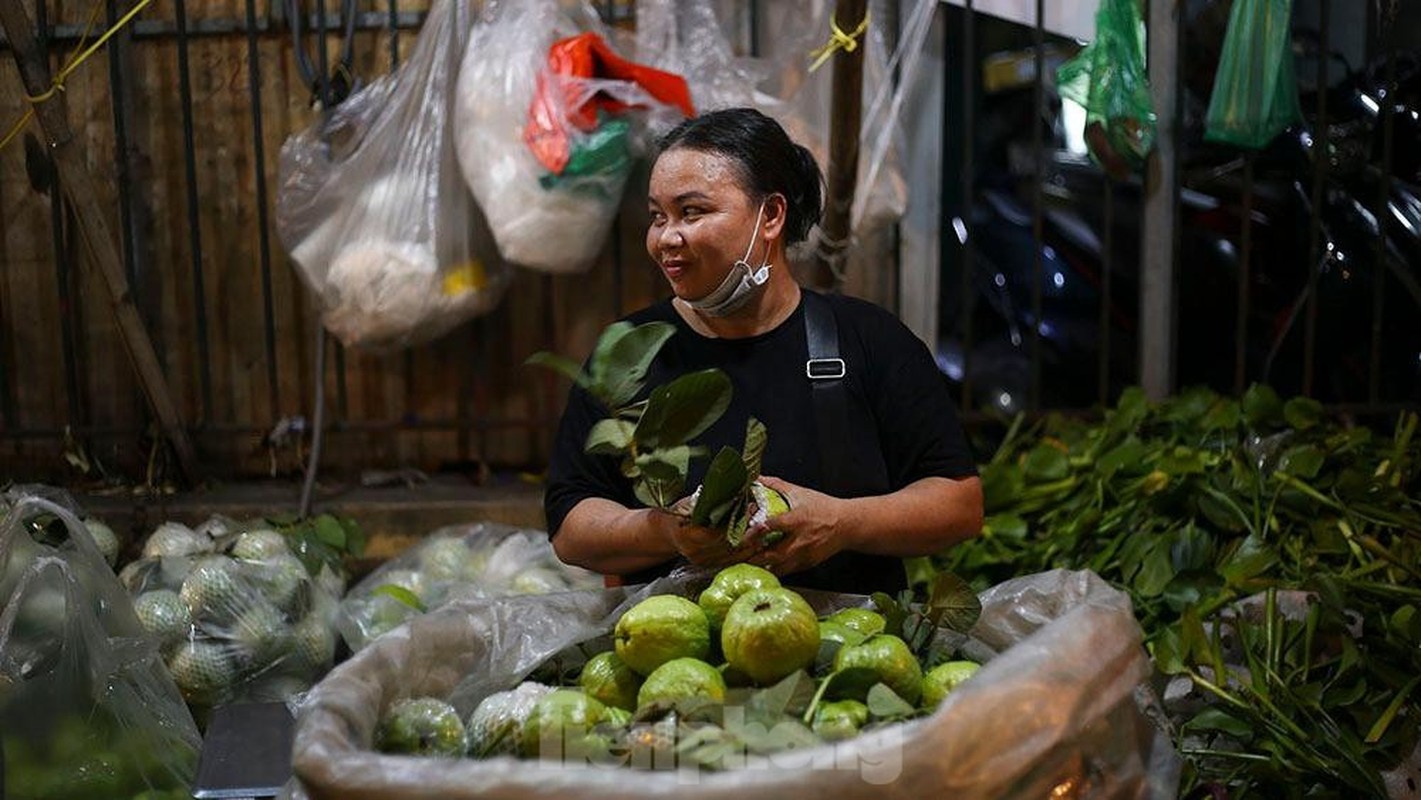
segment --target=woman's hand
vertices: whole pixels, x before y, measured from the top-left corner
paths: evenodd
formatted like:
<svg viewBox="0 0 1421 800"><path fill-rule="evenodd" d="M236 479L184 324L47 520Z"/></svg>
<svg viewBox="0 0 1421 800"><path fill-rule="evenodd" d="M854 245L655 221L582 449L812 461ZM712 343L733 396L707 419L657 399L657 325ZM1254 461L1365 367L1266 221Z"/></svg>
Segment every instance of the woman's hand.
<svg viewBox="0 0 1421 800"><path fill-rule="evenodd" d="M667 519L664 534L673 547L693 565L717 569L747 560L757 551L745 540L740 548L731 547L724 532L692 523L689 518L690 506L689 498L684 498L671 507L670 513L664 515Z"/></svg>
<svg viewBox="0 0 1421 800"><path fill-rule="evenodd" d="M762 484L781 493L787 500L791 509L747 530L745 544L752 552L747 560L778 575L787 575L810 569L846 548L839 530L839 522L844 509L844 500L770 476L760 476ZM777 541L768 544L763 540L773 530L785 534Z"/></svg>

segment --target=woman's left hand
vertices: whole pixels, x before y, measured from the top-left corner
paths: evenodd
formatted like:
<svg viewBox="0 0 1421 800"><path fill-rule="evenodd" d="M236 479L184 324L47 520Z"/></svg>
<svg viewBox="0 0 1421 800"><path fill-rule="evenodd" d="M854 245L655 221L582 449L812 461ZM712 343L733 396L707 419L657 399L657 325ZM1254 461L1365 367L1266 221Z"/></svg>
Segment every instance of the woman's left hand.
<svg viewBox="0 0 1421 800"><path fill-rule="evenodd" d="M746 544L758 552L748 559L749 563L763 567L778 575L787 575L813 568L845 548L837 528L846 501L829 495L770 476L761 476L759 480L762 484L781 493L787 500L791 509L773 517L765 523L751 527L746 534ZM767 544L763 538L772 531L780 531L784 535L777 541Z"/></svg>

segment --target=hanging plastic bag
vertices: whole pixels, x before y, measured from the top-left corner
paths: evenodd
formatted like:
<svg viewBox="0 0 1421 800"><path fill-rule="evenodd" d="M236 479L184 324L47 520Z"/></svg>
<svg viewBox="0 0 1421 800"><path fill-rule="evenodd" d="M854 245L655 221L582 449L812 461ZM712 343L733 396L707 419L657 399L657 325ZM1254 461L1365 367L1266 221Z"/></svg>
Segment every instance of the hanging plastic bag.
<svg viewBox="0 0 1421 800"><path fill-rule="evenodd" d="M159 656L157 642L145 633L125 592L87 534L85 526L67 508L40 497L16 497L9 513L0 522L0 743L4 760L0 795L9 800L126 800L142 793L170 790L182 798L195 770L200 738L192 717Z"/></svg>
<svg viewBox="0 0 1421 800"><path fill-rule="evenodd" d="M311 128L288 139L281 151L276 229L307 286L320 298L324 325L347 346L383 350L405 347L438 337L469 318L490 311L501 298L512 271L496 257L478 207L459 174L452 125L453 91L469 28L468 0L438 0L431 8L410 58L394 73L379 78L335 108Z"/></svg>
<svg viewBox="0 0 1421 800"><path fill-rule="evenodd" d="M487 759L423 759L381 754L370 749L380 715L394 700L423 695L448 698L465 718L487 696L512 689L551 658L608 634L621 611L651 594L675 593L694 598L710 576L673 575L642 588L462 601L408 623L357 653L312 690L298 717L292 765L301 785L292 795L316 798L442 798L575 796L585 798L778 798L803 796L884 800L938 796L971 799L1065 795L1163 800L1177 795L1180 763L1167 737L1145 718L1140 702L1151 667L1128 598L1089 572L1052 571L1003 583L982 594L983 612L969 642L974 658L988 659L972 680L956 688L932 716L884 727L845 741L786 752L768 767L713 772L671 769L628 773L623 765L522 761L504 756ZM817 614L869 601L863 596L804 593Z"/></svg>
<svg viewBox="0 0 1421 800"><path fill-rule="evenodd" d="M1205 139L1252 149L1263 148L1291 124L1302 118L1294 70L1290 29L1292 0L1234 0L1206 117Z"/></svg>
<svg viewBox="0 0 1421 800"><path fill-rule="evenodd" d="M419 545L386 562L354 586L341 601L336 625L352 653L360 650L377 637L416 616L461 599L585 590L603 586L601 575L559 562L544 531L526 530L495 523L477 523L440 529L429 534Z"/></svg>
<svg viewBox="0 0 1421 800"><path fill-rule="evenodd" d="M313 558L314 572L296 552L292 539L260 522L245 524L215 516L195 529L170 520L157 527L144 541L143 558L128 564L119 575L145 628L160 641L164 660L184 698L195 707L210 707L237 700L288 701L303 692L330 668L336 648L335 615L345 580L330 565Z"/></svg>
<svg viewBox="0 0 1421 800"><path fill-rule="evenodd" d="M585 7L573 18L553 0L529 0L518 3L492 3L488 16L475 25L459 77L455 115L459 160L465 179L487 216L500 253L509 261L543 272L566 273L588 270L599 253L618 210L626 180L647 132L667 129L684 116L694 113L684 79L620 58L600 35L595 13Z"/></svg>
<svg viewBox="0 0 1421 800"><path fill-rule="evenodd" d="M1085 137L1091 156L1110 176L1122 180L1141 169L1154 144L1156 123L1147 75L1145 49L1145 31L1137 0L1102 0L1096 15L1096 39L1056 71L1059 95L1080 104L1087 111Z"/></svg>

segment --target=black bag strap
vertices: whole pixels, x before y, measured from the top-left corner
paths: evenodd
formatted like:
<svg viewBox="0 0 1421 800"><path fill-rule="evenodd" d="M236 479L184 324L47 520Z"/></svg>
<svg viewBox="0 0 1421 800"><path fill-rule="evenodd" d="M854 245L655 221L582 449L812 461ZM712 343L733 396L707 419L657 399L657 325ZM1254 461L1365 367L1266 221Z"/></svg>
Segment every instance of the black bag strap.
<svg viewBox="0 0 1421 800"><path fill-rule="evenodd" d="M847 487L846 438L848 434L847 374L846 365L840 354L837 324L830 304L821 294L803 288L808 358L805 367L806 376L811 385L824 485L821 489L831 494L838 494Z"/></svg>

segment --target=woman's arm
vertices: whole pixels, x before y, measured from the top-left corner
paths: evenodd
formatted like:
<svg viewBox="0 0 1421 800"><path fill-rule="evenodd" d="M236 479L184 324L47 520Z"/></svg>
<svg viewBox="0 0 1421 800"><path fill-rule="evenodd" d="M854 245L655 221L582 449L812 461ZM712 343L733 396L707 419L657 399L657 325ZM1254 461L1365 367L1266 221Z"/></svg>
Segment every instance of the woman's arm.
<svg viewBox="0 0 1421 800"><path fill-rule="evenodd" d="M811 568L842 551L901 557L923 556L936 553L978 534L982 526L983 503L980 479L975 476L958 479L928 476L886 495L847 499L838 498L771 477L762 477L762 482L786 495L792 508L751 532L747 539L755 548L768 528L784 531L787 536L750 560L779 574L790 574Z"/></svg>
<svg viewBox="0 0 1421 800"><path fill-rule="evenodd" d="M684 518L659 509L630 509L612 500L590 497L578 502L566 516L552 539L553 548L560 560L607 575L625 575L661 564L679 555L696 565L714 568L745 560L751 551L748 547L731 549L723 533L691 524Z"/></svg>

